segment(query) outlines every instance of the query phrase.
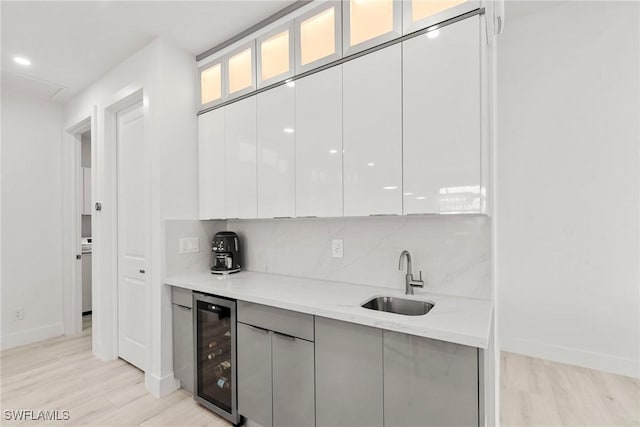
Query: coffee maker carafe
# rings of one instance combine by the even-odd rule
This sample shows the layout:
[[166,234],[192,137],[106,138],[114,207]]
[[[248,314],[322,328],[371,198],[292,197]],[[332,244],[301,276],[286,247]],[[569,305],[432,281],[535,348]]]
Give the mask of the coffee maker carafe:
[[226,274],[238,272],[241,269],[240,260],[241,255],[239,241],[237,234],[233,232],[225,231],[216,233],[212,242],[213,262],[211,269],[213,274]]

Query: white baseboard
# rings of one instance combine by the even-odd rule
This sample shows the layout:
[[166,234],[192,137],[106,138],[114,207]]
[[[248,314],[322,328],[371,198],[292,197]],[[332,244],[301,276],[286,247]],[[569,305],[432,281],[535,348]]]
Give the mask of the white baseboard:
[[500,344],[501,350],[505,351],[573,365],[636,378],[640,378],[640,361],[608,354],[594,352],[573,348],[544,343],[518,338],[512,338],[500,337]]
[[155,375],[151,374],[147,372],[145,375],[145,387],[148,392],[157,397],[162,397],[179,389],[180,387],[180,382],[176,379],[172,373],[161,378]]
[[53,324],[44,326],[23,331],[16,332],[5,335],[0,338],[0,349],[5,350],[24,345],[30,344],[50,338],[64,335],[64,324],[60,322]]

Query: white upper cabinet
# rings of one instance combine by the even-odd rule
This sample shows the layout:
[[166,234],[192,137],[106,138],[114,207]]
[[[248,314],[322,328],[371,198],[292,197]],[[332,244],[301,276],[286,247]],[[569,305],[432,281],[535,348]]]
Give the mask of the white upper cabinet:
[[480,18],[475,16],[410,39],[403,43],[403,72],[404,80],[403,103],[403,169],[404,213],[481,213],[481,141],[480,106]]
[[295,55],[296,63],[295,72],[298,74],[342,58],[341,3],[338,1],[327,1],[320,6],[295,19],[295,41],[296,46]]
[[399,43],[343,64],[344,164],[344,216],[360,216],[380,214],[402,214],[402,51]]
[[226,218],[255,218],[257,214],[257,198],[256,143],[256,97],[253,96],[225,106],[225,118],[224,123],[226,162]]
[[323,71],[295,81],[296,189],[296,216],[301,217],[307,216],[334,217],[343,215],[342,194],[342,66],[336,66]]
[[226,56],[224,61],[226,82],[225,88],[229,100],[256,90],[256,72],[255,49],[255,39],[249,43],[237,49]]
[[258,217],[262,218],[285,217],[295,217],[295,133],[294,110],[294,88],[290,85],[285,84],[258,94],[257,99],[257,139],[258,161],[257,177],[258,187]]
[[258,69],[258,89],[280,81],[292,76],[294,72],[294,37],[293,20],[290,23],[266,34],[257,39]]
[[407,34],[441,22],[445,20],[475,9],[479,7],[479,2],[472,0],[403,0],[403,34]]
[[225,162],[224,107],[203,114],[198,117],[199,125],[199,219],[221,219],[226,217],[225,200],[225,187],[226,173]]
[[343,31],[344,35],[343,46],[344,56],[364,50],[391,40],[400,36],[402,32],[402,0],[344,0],[343,5]]
[[201,108],[205,108],[213,106],[222,102],[225,96],[224,85],[224,67],[222,61],[217,61],[200,67],[199,72],[199,87],[200,99],[199,101]]

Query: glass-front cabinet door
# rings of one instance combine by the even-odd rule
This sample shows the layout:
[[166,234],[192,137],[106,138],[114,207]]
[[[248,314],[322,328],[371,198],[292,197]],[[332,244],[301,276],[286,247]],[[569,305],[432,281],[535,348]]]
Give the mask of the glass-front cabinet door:
[[292,22],[269,33],[257,39],[257,49],[258,59],[257,63],[258,79],[258,88],[261,88],[293,76],[294,65],[293,20]]
[[200,67],[199,71],[200,77],[199,81],[200,95],[200,104],[202,109],[213,106],[223,101],[224,97],[224,90],[223,86],[224,82],[223,73],[224,69],[221,61],[210,63]]
[[461,0],[404,0],[403,11],[404,20],[403,27],[403,34],[407,34],[427,27],[478,8],[479,6],[477,1]]
[[341,37],[341,13],[340,2],[329,1],[299,17],[295,21],[296,37],[296,73],[298,74],[342,58]]
[[225,62],[226,68],[226,87],[229,99],[237,97],[255,90],[256,88],[255,39],[249,43],[226,56]]
[[343,12],[344,20],[343,29],[344,33],[343,50],[345,56],[364,50],[391,40],[400,36],[402,32],[402,0],[350,0],[343,2]]

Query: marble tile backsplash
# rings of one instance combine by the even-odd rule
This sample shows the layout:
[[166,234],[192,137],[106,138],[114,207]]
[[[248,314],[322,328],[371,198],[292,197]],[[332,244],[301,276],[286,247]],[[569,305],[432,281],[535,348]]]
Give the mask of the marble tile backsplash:
[[[227,230],[238,232],[243,250],[243,269],[251,271],[386,287],[404,290],[404,271],[398,271],[399,255],[404,248],[411,252],[413,259],[413,269],[415,276],[422,269],[426,291],[470,297],[490,298],[491,219],[481,215],[449,216],[433,216],[374,217],[364,218],[323,218],[251,220],[230,220],[226,222]],[[342,239],[344,243],[344,258],[331,258],[332,239]]]

